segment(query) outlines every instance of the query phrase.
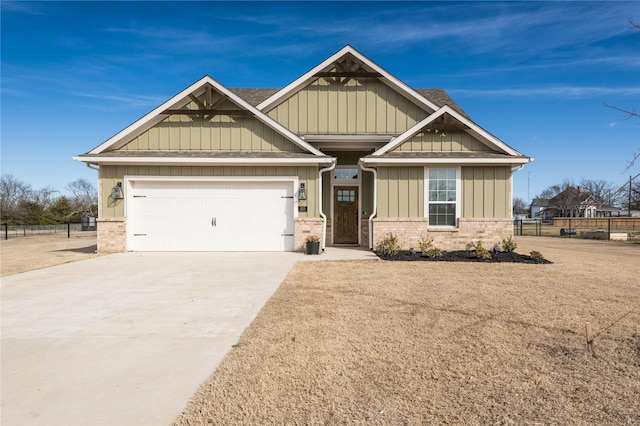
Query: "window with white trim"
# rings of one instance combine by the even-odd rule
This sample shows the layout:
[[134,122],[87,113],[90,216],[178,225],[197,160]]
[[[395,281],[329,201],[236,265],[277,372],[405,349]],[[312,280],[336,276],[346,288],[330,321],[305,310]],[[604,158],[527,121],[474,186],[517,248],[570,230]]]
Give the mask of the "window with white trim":
[[458,214],[458,169],[454,168],[428,168],[426,174],[428,183],[426,201],[427,199],[426,208],[429,221],[429,226],[456,226]]

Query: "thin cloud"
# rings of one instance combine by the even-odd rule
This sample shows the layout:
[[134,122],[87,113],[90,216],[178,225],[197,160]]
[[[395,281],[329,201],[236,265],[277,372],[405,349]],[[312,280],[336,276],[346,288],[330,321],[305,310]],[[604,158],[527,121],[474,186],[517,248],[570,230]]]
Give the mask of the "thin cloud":
[[543,97],[566,98],[578,99],[581,98],[590,98],[615,95],[618,96],[635,96],[640,95],[640,87],[626,87],[622,88],[608,87],[568,86],[552,86],[548,87],[523,87],[492,89],[448,89],[448,92],[455,96],[464,97],[503,97],[507,98],[518,97]]
[[77,92],[69,94],[77,97],[94,99],[102,101],[106,101],[135,108],[146,107],[144,108],[154,107],[159,105],[166,100],[166,96],[155,96],[131,94],[123,95],[118,95],[103,93],[86,93]]

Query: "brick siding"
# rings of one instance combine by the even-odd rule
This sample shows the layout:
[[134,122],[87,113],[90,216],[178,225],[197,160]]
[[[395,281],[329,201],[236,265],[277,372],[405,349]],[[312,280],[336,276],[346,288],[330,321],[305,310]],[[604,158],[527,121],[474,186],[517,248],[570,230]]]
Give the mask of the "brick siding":
[[513,219],[492,218],[488,219],[471,219],[461,218],[457,228],[450,229],[442,228],[429,228],[427,218],[386,218],[384,219],[374,219],[373,231],[374,239],[374,248],[387,233],[392,232],[397,238],[401,249],[418,248],[418,243],[421,237],[432,240],[434,246],[443,250],[463,250],[468,249],[471,242],[483,241],[485,247],[491,248],[496,244],[500,245],[503,239],[513,235]]
[[320,247],[322,247],[322,238],[323,220],[320,218],[295,218],[295,229],[294,233],[295,237],[295,246],[294,250],[299,251],[305,251],[306,249],[305,239],[310,235],[316,235],[320,237],[321,241]]
[[99,253],[118,252],[126,252],[126,218],[97,218],[97,249]]

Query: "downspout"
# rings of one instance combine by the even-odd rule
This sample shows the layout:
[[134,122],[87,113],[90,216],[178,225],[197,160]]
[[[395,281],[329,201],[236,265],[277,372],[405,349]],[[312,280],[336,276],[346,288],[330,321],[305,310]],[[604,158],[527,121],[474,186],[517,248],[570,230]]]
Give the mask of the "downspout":
[[[509,209],[510,207],[511,217],[512,220],[514,216],[513,207],[513,179],[511,176],[510,182],[511,186],[510,190],[511,194],[510,200],[511,198]],[[523,168],[524,168],[524,164],[520,164],[520,165],[512,167],[511,172],[512,174],[519,171]]]
[[337,163],[337,158],[333,158],[330,166],[323,168],[319,170],[319,213],[323,220],[322,241],[322,251],[324,251],[326,247],[326,237],[327,219],[326,215],[323,211],[323,192],[322,181],[323,183],[322,174],[325,172],[331,171],[336,167]]
[[[92,170],[94,170],[98,172],[98,187],[97,185],[98,191],[98,212],[97,216],[100,217],[102,212],[102,187],[100,179],[100,166],[89,163],[85,163],[86,167]],[[91,166],[96,166],[94,167]]]
[[369,233],[368,231],[369,241],[369,249],[373,251],[373,245],[372,222],[377,213],[377,170],[374,168],[369,168],[364,166],[361,158],[359,162],[360,168],[364,171],[368,171],[373,173],[373,181],[374,185],[373,192],[373,210],[372,214],[368,217],[368,227]]

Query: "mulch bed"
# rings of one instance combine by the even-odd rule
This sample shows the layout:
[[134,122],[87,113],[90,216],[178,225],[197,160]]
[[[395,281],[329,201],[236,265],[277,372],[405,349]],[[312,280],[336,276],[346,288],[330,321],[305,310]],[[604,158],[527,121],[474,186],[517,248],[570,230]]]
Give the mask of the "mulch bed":
[[491,252],[491,259],[484,259],[476,257],[473,251],[466,250],[454,251],[443,251],[441,257],[435,257],[423,256],[422,253],[415,251],[413,253],[407,250],[401,250],[394,256],[385,256],[378,252],[374,252],[381,260],[396,261],[420,261],[443,262],[471,262],[494,263],[516,263],[539,264],[548,264],[553,263],[546,259],[542,259],[534,260],[531,256],[512,252],[503,252],[501,251]]

